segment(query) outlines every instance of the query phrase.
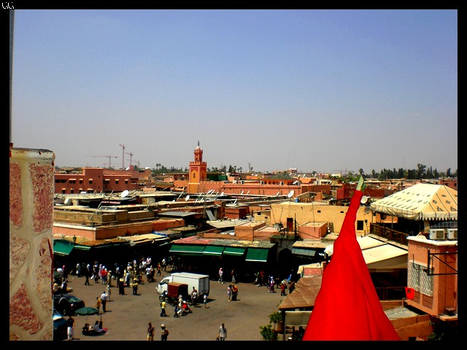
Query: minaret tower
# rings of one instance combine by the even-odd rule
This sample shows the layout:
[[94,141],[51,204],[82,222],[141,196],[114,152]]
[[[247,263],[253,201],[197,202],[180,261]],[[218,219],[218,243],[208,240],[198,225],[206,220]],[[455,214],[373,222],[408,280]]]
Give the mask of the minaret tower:
[[198,140],[198,144],[194,151],[194,161],[191,161],[189,165],[189,176],[188,187],[187,192],[191,194],[198,193],[199,191],[201,181],[206,181],[207,177],[207,163],[202,161],[203,150],[201,149]]

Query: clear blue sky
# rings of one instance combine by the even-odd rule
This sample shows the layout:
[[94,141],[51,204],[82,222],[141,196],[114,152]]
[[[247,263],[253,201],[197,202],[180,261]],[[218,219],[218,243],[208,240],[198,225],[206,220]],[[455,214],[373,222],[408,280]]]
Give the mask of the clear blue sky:
[[156,163],[184,168],[193,157],[193,151],[199,139],[208,166],[235,165],[247,169],[249,163],[257,170],[275,170],[295,167],[302,171],[377,170],[384,168],[415,168],[418,162],[442,171],[457,168],[457,10],[388,11],[286,10],[229,10],[134,10],[38,11],[16,10],[15,15],[13,85],[12,141],[16,147],[46,148],[55,152],[57,166],[104,166],[108,159],[90,157],[94,155],[114,155],[112,166],[121,166],[122,143],[142,167],[154,167]]

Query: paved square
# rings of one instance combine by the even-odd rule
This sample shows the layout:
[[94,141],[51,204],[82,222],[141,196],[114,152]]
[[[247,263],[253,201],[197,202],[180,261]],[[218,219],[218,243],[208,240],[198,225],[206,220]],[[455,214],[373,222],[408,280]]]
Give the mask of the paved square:
[[[262,340],[259,327],[269,324],[269,315],[277,310],[280,303],[285,297],[280,295],[280,291],[271,294],[266,287],[259,287],[251,283],[238,283],[239,291],[238,300],[229,302],[227,296],[227,287],[229,283],[220,284],[215,280],[210,280],[210,293],[206,309],[202,303],[192,307],[193,312],[179,318],[173,318],[174,309],[172,305],[167,304],[166,310],[168,317],[160,317],[160,308],[158,296],[155,290],[156,282],[141,284],[138,289],[138,295],[132,295],[132,288],[125,287],[125,295],[119,295],[116,283],[113,279],[111,291],[111,301],[107,303],[107,312],[102,314],[103,326],[109,330],[104,336],[84,336],[80,331],[86,322],[92,324],[100,317],[96,315],[84,316],[72,316],[75,320],[74,329],[74,340],[83,340],[101,341],[110,340],[146,340],[146,330],[149,321],[155,328],[154,340],[160,340],[160,324],[164,323],[170,332],[168,340],[216,340],[220,324],[224,323],[227,330],[227,340]],[[84,286],[84,277],[69,276],[69,286],[74,290],[70,293],[84,300],[86,306],[96,307],[96,297],[104,291],[105,287],[100,281],[97,285],[90,279],[90,286]],[[157,281],[169,274],[164,272],[162,276],[155,276]]]

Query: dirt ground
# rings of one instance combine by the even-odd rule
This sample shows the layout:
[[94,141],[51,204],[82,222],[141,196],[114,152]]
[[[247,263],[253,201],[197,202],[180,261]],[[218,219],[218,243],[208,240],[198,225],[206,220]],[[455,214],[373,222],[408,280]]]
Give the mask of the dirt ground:
[[[160,317],[160,307],[157,293],[155,290],[156,282],[145,282],[138,287],[138,295],[133,295],[130,287],[125,288],[125,295],[119,295],[115,281],[112,281],[111,300],[107,304],[107,312],[102,314],[103,327],[108,328],[108,332],[101,336],[84,336],[80,331],[86,322],[92,324],[99,319],[99,315],[79,316],[74,316],[74,340],[95,341],[114,341],[118,340],[133,341],[145,341],[148,322],[151,322],[155,329],[154,340],[160,341],[160,326],[163,322],[169,330],[168,340],[191,341],[216,341],[220,324],[224,323],[227,330],[227,340],[262,340],[259,327],[269,324],[269,315],[276,311],[280,303],[285,297],[280,295],[280,291],[271,294],[266,287],[259,287],[251,283],[238,283],[239,292],[237,301],[228,302],[226,290],[229,282],[221,284],[217,281],[210,280],[210,293],[206,309],[202,304],[191,307],[193,312],[182,317],[178,318],[173,317],[174,307],[168,304],[166,308],[167,317]],[[69,275],[69,285],[73,290],[71,294],[83,299],[86,306],[96,307],[96,299],[105,289],[104,285],[90,280],[90,286],[84,286],[84,277]],[[169,273],[163,273],[162,276],[156,276],[157,282]]]

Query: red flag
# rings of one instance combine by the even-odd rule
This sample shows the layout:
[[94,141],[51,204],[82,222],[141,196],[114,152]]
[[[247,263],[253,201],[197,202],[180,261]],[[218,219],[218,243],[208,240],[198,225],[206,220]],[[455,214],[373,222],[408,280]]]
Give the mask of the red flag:
[[322,284],[306,329],[303,340],[396,340],[400,339],[394,328],[384,312],[362,254],[361,249],[356,239],[355,226],[356,215],[363,192],[356,189],[353,195],[351,202],[346,214],[339,236],[334,243],[333,254],[330,262],[326,267],[323,273]]

